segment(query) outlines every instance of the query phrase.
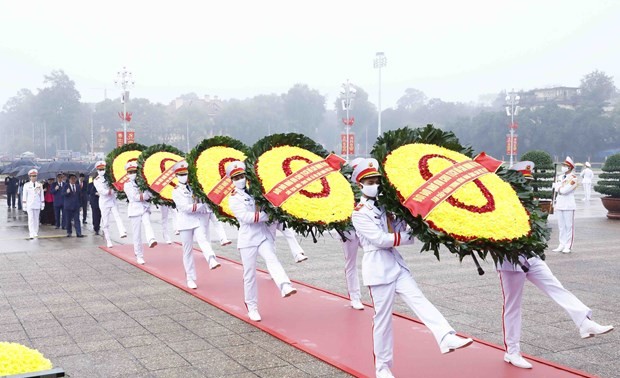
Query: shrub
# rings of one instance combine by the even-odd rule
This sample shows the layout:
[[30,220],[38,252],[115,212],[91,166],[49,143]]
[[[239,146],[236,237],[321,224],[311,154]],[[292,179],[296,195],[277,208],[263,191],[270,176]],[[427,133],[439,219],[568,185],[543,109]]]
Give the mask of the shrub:
[[555,176],[555,168],[551,155],[544,151],[538,150],[532,150],[521,156],[521,161],[532,161],[535,165],[534,170],[532,173],[533,179],[531,183],[534,192],[534,196],[539,199],[552,199],[552,187]]
[[607,159],[602,168],[603,173],[599,174],[599,180],[595,186],[594,189],[601,194],[615,198],[620,198],[620,153],[611,156]]

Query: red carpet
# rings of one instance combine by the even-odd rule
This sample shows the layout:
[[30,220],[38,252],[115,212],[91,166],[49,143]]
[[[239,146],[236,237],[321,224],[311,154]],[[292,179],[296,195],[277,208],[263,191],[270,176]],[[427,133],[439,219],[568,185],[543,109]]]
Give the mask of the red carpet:
[[[352,375],[375,377],[372,347],[372,307],[367,307],[365,311],[352,310],[348,305],[348,298],[299,282],[295,284],[298,294],[286,299],[282,298],[266,272],[258,273],[259,291],[259,309],[263,320],[258,323],[249,321],[243,299],[242,265],[235,261],[219,258],[222,268],[211,271],[201,253],[197,251],[195,257],[198,275],[198,290],[191,290],[186,287],[181,245],[159,245],[153,249],[145,248],[146,266],[136,265],[132,245],[118,245],[113,248],[100,248],[201,299],[322,360]],[[492,377],[497,378],[540,377],[594,377],[588,374],[530,357],[528,359],[534,366],[534,370],[525,370],[513,367],[503,361],[503,351],[500,347],[478,340],[468,348],[444,355],[440,354],[437,344],[429,331],[418,321],[395,313],[393,320],[395,331],[395,364],[392,370],[396,377]]]

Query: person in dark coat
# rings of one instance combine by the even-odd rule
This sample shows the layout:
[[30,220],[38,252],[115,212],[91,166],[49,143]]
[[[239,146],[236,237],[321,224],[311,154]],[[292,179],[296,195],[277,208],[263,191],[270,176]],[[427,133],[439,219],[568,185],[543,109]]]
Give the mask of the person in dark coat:
[[83,237],[81,230],[81,226],[79,214],[81,193],[77,182],[77,178],[74,174],[70,174],[68,183],[63,186],[63,190],[64,204],[63,210],[66,217],[66,223],[67,237],[72,237],[72,221],[75,228],[77,237],[79,238]]
[[85,178],[84,173],[80,173],[78,182],[78,186],[80,190],[80,206],[82,210],[82,221],[85,225],[87,223],[88,203],[89,202],[88,197],[88,182]]
[[100,227],[101,215],[101,211],[99,205],[99,194],[92,180],[88,185],[87,190],[89,200],[91,208],[92,216],[93,228],[96,235],[99,235]]
[[10,208],[16,208],[16,198],[18,187],[18,180],[14,177],[8,176],[5,180],[7,199],[7,207]]
[[54,184],[54,178],[49,178],[43,185],[45,205],[44,209],[41,212],[41,224],[46,225],[55,225],[54,210],[53,203],[54,197],[51,192],[51,188]]
[[54,197],[54,205],[55,227],[57,229],[61,228],[65,230],[66,216],[63,211],[64,203],[63,188],[65,184],[63,178],[64,174],[58,174],[56,180],[51,187],[51,192]]
[[25,180],[18,180],[17,197],[17,209],[20,210],[24,210],[22,206],[22,201],[23,187],[26,182]]

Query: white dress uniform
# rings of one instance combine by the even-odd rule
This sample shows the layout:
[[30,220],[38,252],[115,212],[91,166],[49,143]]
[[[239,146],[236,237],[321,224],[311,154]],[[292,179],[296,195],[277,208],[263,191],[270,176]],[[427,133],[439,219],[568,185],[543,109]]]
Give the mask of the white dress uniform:
[[355,230],[344,232],[344,235],[347,240],[342,242],[342,248],[344,253],[345,263],[345,273],[348,292],[352,305],[356,309],[364,309],[363,304],[360,308],[357,302],[361,302],[361,292],[357,266],[357,262],[358,250],[361,246]]
[[[117,206],[116,195],[114,191],[106,181],[104,175],[99,175],[92,181],[99,195],[99,205],[101,212],[101,228],[108,247],[112,247],[112,243],[109,226],[110,222],[110,215],[114,217],[120,237],[124,239],[127,235],[126,229],[124,225]],[[97,169],[101,168],[105,168],[105,162],[101,161],[96,164]]]
[[[258,209],[253,197],[248,194],[245,189],[234,189],[229,199],[229,206],[240,225],[237,246],[239,250],[244,270],[243,276],[244,282],[245,303],[249,313],[258,311],[258,298],[256,276],[256,263],[257,255],[261,256],[264,260],[270,275],[283,297],[287,297],[296,292],[275,253],[275,236],[276,224],[267,224],[269,217],[265,212]],[[226,167],[227,177],[234,177],[236,173],[245,173],[245,166],[241,161],[230,162]]]
[[[24,184],[22,198],[22,208],[28,213],[28,221],[29,237],[30,239],[38,237],[40,218],[40,211],[45,208],[44,193],[43,188],[41,183],[32,181]],[[39,172],[35,170],[30,170],[29,175],[35,175]]]
[[559,237],[559,246],[553,251],[560,251],[565,253],[569,253],[573,245],[574,237],[574,216],[576,208],[574,193],[578,185],[578,179],[577,175],[573,173],[574,165],[571,158],[567,157],[563,165],[569,167],[570,171],[560,176],[559,181],[553,184],[557,194],[554,206],[558,219]]
[[170,235],[169,222],[170,218],[172,218],[172,222],[174,230],[180,230],[177,226],[177,215],[178,217],[177,211],[169,206],[163,205],[160,208],[161,213],[162,233],[164,240],[167,244],[172,244],[172,240]]
[[584,191],[584,201],[590,201],[591,197],[592,186],[593,180],[594,175],[589,162],[586,162],[583,170],[580,174],[583,187]]
[[183,262],[188,282],[196,280],[196,273],[193,254],[193,241],[196,240],[211,269],[216,269],[219,265],[216,260],[214,252],[207,237],[208,229],[204,228],[208,221],[207,206],[196,201],[189,185],[179,184],[173,191],[172,195],[178,212],[176,224],[181,236],[183,248]]
[[290,251],[293,257],[296,262],[301,262],[307,260],[307,255],[306,257],[303,249],[300,245],[297,239],[296,234],[291,228],[287,227],[282,223],[278,222],[276,229],[282,233],[286,240]]
[[508,354],[520,354],[520,343],[522,323],[522,313],[521,309],[523,290],[526,278],[564,309],[579,328],[585,319],[591,317],[592,311],[574,295],[563,287],[544,261],[537,257],[527,258],[521,255],[520,263],[529,270],[526,273],[520,265],[514,265],[507,260],[496,266],[500,280],[504,302],[503,307],[503,317],[504,345]]
[[[143,251],[141,229],[144,226],[145,235],[151,248],[157,245],[156,241],[150,220],[150,203],[147,201],[152,197],[150,192],[141,192],[134,180],[131,180],[124,184],[124,191],[129,201],[128,210],[128,216],[132,224],[134,251],[139,263],[143,263]],[[135,164],[135,162],[130,162],[126,165]]]
[[[217,216],[214,213],[210,206],[206,206],[210,209],[208,210],[209,222],[209,228],[213,227],[213,231],[214,230],[220,242],[220,246],[225,246],[233,243],[228,239],[223,226],[222,222],[218,220]],[[208,234],[209,239],[211,234]]]

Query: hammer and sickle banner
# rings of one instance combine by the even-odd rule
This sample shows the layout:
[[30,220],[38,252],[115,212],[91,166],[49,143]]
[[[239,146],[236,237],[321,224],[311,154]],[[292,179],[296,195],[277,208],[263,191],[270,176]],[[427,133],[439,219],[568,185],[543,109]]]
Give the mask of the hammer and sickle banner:
[[421,216],[425,218],[430,214],[435,207],[451,196],[454,192],[467,183],[487,174],[494,173],[503,163],[487,155],[483,152],[472,160],[460,162],[453,165],[434,175],[414,191],[402,204],[415,216]]
[[303,189],[310,184],[324,177],[333,172],[340,170],[341,165],[346,162],[344,159],[334,154],[330,154],[326,159],[309,164],[281,181],[265,194],[265,198],[274,206],[279,207],[294,194]]
[[137,182],[139,187],[143,190],[149,189],[156,196],[154,200],[156,204],[175,206],[172,197],[172,192],[177,182],[176,176],[174,172],[174,165],[184,159],[184,153],[173,146],[162,144],[148,147],[141,155],[138,162],[138,168],[141,173]]

